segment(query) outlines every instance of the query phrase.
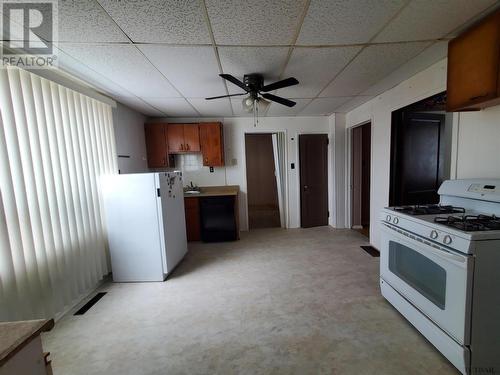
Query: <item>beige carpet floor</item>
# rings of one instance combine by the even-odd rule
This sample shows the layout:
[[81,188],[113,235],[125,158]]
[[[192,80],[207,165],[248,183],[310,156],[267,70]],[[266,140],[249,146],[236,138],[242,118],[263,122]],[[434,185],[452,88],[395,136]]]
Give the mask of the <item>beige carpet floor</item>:
[[170,279],[163,283],[147,283],[107,284],[100,288],[108,293],[83,316],[68,315],[57,323],[53,331],[43,336],[45,349],[50,351],[55,375],[104,374],[108,375],[177,374],[457,374],[456,370],[394,309],[380,295],[378,283],[378,261],[359,248],[367,239],[357,232],[323,227],[297,230],[266,229],[243,233],[241,241],[221,244],[191,244],[189,253]]

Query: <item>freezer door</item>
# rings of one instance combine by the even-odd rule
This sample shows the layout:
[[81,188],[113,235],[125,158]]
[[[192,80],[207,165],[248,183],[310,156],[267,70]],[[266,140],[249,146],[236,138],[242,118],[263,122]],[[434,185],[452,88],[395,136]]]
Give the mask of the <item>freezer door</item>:
[[159,174],[160,183],[162,218],[164,233],[164,238],[166,255],[165,257],[166,261],[164,273],[169,274],[183,258],[187,252],[187,243],[185,219],[184,200],[182,176],[182,172],[167,172]]
[[106,219],[107,232],[110,250],[113,279],[116,282],[164,281],[161,253],[160,232],[157,204],[156,186],[154,174],[150,173],[110,176],[102,177],[101,186]]

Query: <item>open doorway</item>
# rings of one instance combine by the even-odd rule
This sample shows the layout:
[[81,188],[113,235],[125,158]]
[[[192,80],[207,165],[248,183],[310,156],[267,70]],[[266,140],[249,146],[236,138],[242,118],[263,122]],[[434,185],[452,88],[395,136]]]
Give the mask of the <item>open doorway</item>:
[[275,168],[275,160],[273,146],[273,135],[270,133],[258,133],[254,134],[245,134],[246,169],[247,179],[247,189],[249,229],[281,227],[278,189]]
[[445,112],[446,98],[446,93],[444,92],[392,112],[391,154],[390,206],[398,206],[439,203],[438,189],[442,182],[449,178],[451,153],[451,138],[453,114]]
[[351,148],[352,155],[351,156],[352,163],[351,174],[352,195],[351,200],[351,228],[357,230],[369,238],[370,216],[370,190],[371,150],[371,122],[352,128],[351,139],[352,143]]

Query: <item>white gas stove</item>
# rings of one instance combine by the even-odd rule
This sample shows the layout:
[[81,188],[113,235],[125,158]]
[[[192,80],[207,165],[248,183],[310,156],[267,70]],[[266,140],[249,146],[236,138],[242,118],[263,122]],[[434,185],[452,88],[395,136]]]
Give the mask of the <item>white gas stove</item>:
[[475,179],[471,180],[452,180],[444,182],[439,190],[441,204],[385,208],[381,214],[382,227],[381,246],[381,290],[384,297],[393,305],[464,374],[500,374],[500,179]]

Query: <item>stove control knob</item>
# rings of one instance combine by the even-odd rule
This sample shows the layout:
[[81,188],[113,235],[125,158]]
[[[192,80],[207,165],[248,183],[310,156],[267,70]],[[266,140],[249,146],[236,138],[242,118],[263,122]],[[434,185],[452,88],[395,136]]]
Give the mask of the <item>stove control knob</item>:
[[430,236],[432,239],[437,239],[438,235],[438,232],[436,230],[432,230]]
[[452,239],[450,235],[446,235],[443,240],[444,244],[448,245],[452,243]]
[[394,217],[393,220],[393,222],[394,224],[398,224],[399,222],[399,218],[398,217]]
[[391,216],[389,215],[386,216],[386,221],[390,222],[391,220]]

